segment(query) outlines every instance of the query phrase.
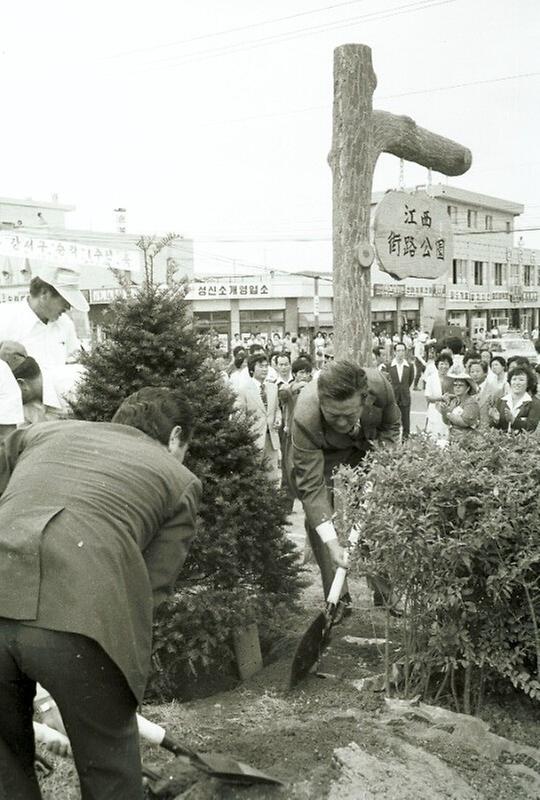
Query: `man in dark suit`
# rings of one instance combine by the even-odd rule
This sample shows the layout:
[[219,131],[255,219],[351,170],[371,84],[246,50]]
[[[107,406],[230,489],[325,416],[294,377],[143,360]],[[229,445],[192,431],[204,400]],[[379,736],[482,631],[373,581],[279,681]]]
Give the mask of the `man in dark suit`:
[[406,350],[405,344],[399,342],[394,345],[394,359],[391,364],[389,371],[389,377],[394,393],[395,399],[400,411],[401,416],[402,432],[403,439],[408,438],[410,431],[410,413],[411,399],[410,388],[413,382],[414,376],[414,371],[413,367],[409,365],[405,358]]
[[37,681],[56,701],[70,740],[84,800],[143,800],[143,791],[135,708],[142,700],[150,665],[153,612],[170,591],[185,560],[194,535],[201,483],[182,463],[193,429],[193,415],[185,397],[169,389],[149,386],[126,398],[111,423],[75,421],[43,422],[15,431],[0,444],[0,799],[38,800],[41,796],[34,772],[33,701]]
[[[288,470],[306,514],[306,531],[321,573],[324,593],[326,598],[333,580],[336,566],[346,566],[343,549],[339,544],[333,522],[333,470],[341,464],[357,466],[375,441],[388,444],[398,442],[400,414],[389,381],[375,368],[364,369],[351,362],[338,360],[327,365],[317,380],[307,384],[298,397],[293,416],[291,442],[288,455]],[[351,599],[344,585],[342,608],[346,609]],[[381,581],[375,595],[385,593],[387,588]]]

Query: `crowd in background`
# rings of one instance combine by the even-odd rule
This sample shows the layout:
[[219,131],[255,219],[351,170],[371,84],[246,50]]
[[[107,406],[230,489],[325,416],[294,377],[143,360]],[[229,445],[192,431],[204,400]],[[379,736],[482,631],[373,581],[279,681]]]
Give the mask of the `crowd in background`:
[[[494,427],[509,431],[521,430],[540,431],[540,399],[537,395],[539,367],[533,367],[526,358],[515,356],[508,359],[492,352],[489,340],[500,336],[499,330],[494,326],[486,335],[474,339],[454,337],[437,340],[420,327],[406,326],[397,334],[374,326],[372,330],[372,364],[390,381],[401,416],[401,438],[406,439],[411,431],[411,392],[422,391],[425,399],[426,416],[423,431],[441,443],[463,440],[482,428]],[[285,474],[281,467],[286,457],[292,416],[299,392],[334,360],[333,333],[316,332],[315,336],[272,333],[269,337],[260,333],[233,336],[232,352],[223,350],[215,337],[216,357],[224,378],[237,394],[237,405],[251,411],[260,451],[271,465],[273,479],[287,488]]]

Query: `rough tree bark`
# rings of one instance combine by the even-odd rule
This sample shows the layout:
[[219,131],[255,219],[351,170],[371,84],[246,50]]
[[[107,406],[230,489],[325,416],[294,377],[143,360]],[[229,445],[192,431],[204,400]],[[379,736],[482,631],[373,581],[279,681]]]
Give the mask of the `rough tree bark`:
[[372,98],[376,85],[376,76],[372,68],[371,49],[364,45],[348,44],[336,48],[334,55],[334,100],[332,149],[328,160],[333,173],[333,240],[334,338],[336,358],[346,358],[366,366],[371,364],[371,267],[361,267],[358,261],[358,250],[368,247],[372,184],[375,165],[381,152],[386,152],[433,169],[447,175],[461,175],[469,169],[472,160],[471,151],[454,142],[420,127],[411,118],[372,110]]

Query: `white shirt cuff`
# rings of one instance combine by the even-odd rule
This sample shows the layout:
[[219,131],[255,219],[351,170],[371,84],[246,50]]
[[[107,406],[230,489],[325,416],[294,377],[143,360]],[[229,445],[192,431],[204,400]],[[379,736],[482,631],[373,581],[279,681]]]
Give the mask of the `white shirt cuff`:
[[323,543],[327,543],[329,541],[333,539],[337,539],[337,535],[333,523],[330,521],[325,521],[319,525],[315,528]]

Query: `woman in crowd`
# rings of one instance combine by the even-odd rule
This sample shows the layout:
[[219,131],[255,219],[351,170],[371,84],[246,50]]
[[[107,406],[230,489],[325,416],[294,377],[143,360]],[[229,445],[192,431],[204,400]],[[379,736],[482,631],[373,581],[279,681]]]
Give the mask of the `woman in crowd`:
[[490,422],[492,426],[508,432],[521,431],[535,431],[540,423],[540,399],[536,397],[537,379],[535,372],[528,366],[519,364],[512,367],[508,374],[508,379],[510,391],[497,400],[489,412]]
[[480,421],[480,407],[474,396],[477,391],[476,384],[466,372],[453,375],[453,394],[443,394],[443,399],[437,404],[444,421],[449,426],[449,439],[451,443],[464,441],[478,428]]
[[449,394],[452,390],[452,379],[448,376],[448,372],[452,364],[452,359],[451,355],[445,353],[438,356],[435,361],[435,370],[431,370],[427,376],[424,394],[427,402],[427,410],[425,430],[428,435],[435,439],[444,441],[448,440],[448,426],[444,421],[437,405],[438,402],[442,401],[444,395]]
[[[508,392],[510,387],[507,382],[506,368],[507,366],[506,360],[503,356],[495,355],[491,361],[491,371],[495,377],[496,381],[496,387],[506,393]],[[495,386],[495,381],[493,381],[493,382]]]

